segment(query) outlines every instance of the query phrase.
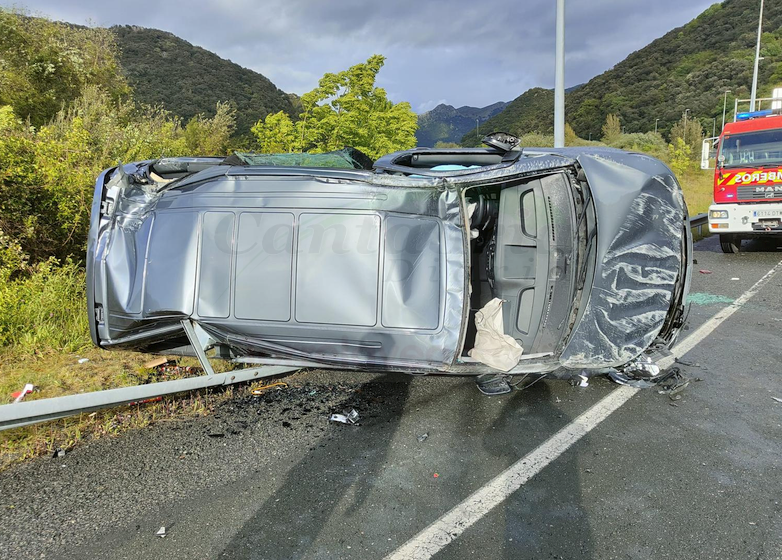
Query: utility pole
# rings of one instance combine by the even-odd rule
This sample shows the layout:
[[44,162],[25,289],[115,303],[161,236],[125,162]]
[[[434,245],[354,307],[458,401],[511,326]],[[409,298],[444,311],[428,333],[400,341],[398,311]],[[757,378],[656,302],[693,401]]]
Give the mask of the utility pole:
[[657,133],[658,133],[658,123],[660,119],[661,118],[656,118],[655,123],[655,128],[654,132]]
[[690,110],[686,109],[684,113],[684,135],[683,139],[686,144],[687,134],[687,120],[688,114]]
[[727,102],[727,94],[731,92],[731,90],[727,89],[729,90],[725,90],[724,95],[724,102],[722,120],[722,126],[721,130],[724,129],[725,123],[726,112]]
[[761,43],[763,18],[764,0],[761,0],[760,8],[760,12],[755,60],[751,95],[750,111],[756,111],[755,107],[757,94],[757,86],[759,67]]
[[479,125],[479,117],[476,117],[476,135],[480,140]]
[[713,132],[712,137],[716,137],[716,118],[717,117],[713,118]]
[[564,75],[565,71],[565,0],[557,0],[556,17],[556,38],[555,61],[555,93],[554,128],[554,148],[562,148],[565,144],[565,96],[564,85],[565,79]]

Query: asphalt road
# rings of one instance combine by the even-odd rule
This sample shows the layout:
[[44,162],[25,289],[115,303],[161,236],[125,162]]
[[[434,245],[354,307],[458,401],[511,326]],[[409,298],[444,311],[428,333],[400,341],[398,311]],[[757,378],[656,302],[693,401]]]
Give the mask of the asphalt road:
[[[505,397],[483,398],[469,379],[359,375],[336,372],[306,372],[289,378],[292,387],[257,398],[237,398],[221,407],[214,417],[161,425],[83,446],[59,459],[38,459],[0,474],[0,553],[3,558],[160,558],[354,559],[384,558],[619,387],[606,379],[593,379],[586,389],[548,380]],[[684,372],[694,379],[679,401],[646,389],[635,396],[436,554],[435,558],[529,559],[782,559],[782,404],[771,397],[782,397],[782,272],[685,356]],[[689,334],[747,290],[782,259],[774,244],[751,243],[742,255],[722,255],[714,237],[697,244]],[[360,427],[328,424],[328,414],[355,407],[361,415]],[[168,528],[165,539],[154,536],[161,525]]]

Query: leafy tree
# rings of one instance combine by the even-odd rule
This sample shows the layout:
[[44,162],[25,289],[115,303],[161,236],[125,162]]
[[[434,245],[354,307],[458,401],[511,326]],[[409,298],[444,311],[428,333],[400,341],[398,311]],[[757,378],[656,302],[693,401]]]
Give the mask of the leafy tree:
[[100,171],[121,161],[125,162],[169,156],[225,153],[228,137],[233,127],[233,110],[227,105],[218,106],[216,117],[210,119],[200,116],[183,128],[179,120],[160,108],[140,106],[131,101],[114,102],[104,90],[88,88],[68,108],[60,111],[50,123],[38,129],[29,127],[16,117],[8,106],[0,108],[0,232],[10,240],[11,246],[19,246],[34,264],[53,256],[63,261],[72,256],[81,261],[88,228],[93,183]]
[[336,74],[328,73],[322,77],[317,88],[303,95],[301,99],[302,109],[300,120],[294,123],[283,113],[271,114],[251,128],[263,151],[324,152],[340,149],[346,146],[355,147],[375,159],[387,153],[415,146],[416,117],[407,101],[395,104],[388,100],[385,90],[375,85],[376,77],[386,59],[380,55],[374,55],[366,61]]
[[565,127],[565,146],[575,146],[579,144],[581,140],[577,135],[570,124],[566,122]]
[[609,144],[617,139],[622,133],[621,123],[619,117],[615,114],[609,114],[606,119],[605,123],[602,128],[602,135],[603,141]]
[[19,117],[30,120],[33,125],[38,126],[45,124],[65,105],[78,98],[87,86],[96,86],[108,92],[113,99],[127,95],[130,91],[122,74],[116,56],[117,49],[113,32],[103,28],[90,28],[60,24],[41,18],[32,17],[0,7],[0,106],[11,105]]
[[287,153],[298,151],[300,145],[296,127],[288,115],[281,111],[277,113],[268,115],[264,120],[260,120],[251,128],[251,132],[255,135],[259,143],[260,151],[264,153]]
[[235,128],[236,120],[236,111],[229,103],[217,102],[215,116],[209,119],[203,114],[199,114],[189,120],[184,130],[184,140],[190,155],[226,155],[231,135]]
[[675,144],[679,138],[689,147],[689,152],[692,158],[699,152],[703,137],[703,129],[699,121],[690,115],[686,119],[684,116],[671,128],[671,142]]
[[684,142],[683,138],[677,137],[672,144],[668,146],[670,166],[677,177],[681,178],[684,174],[692,165],[692,157],[693,151],[690,145]]

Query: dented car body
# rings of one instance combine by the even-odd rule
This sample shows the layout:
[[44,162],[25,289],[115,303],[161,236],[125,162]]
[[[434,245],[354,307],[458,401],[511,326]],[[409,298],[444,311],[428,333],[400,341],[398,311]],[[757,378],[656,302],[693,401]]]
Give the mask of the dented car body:
[[685,303],[690,281],[691,241],[687,213],[679,185],[667,167],[649,156],[606,149],[524,149],[502,146],[483,149],[414,149],[386,156],[366,170],[253,164],[236,158],[173,158],[129,164],[104,171],[96,181],[88,250],[88,301],[92,339],[99,347],[193,356],[194,346],[215,347],[216,356],[251,363],[464,375],[498,371],[469,356],[476,343],[476,313],[493,300],[501,300],[503,332],[524,349],[510,374],[539,373],[555,377],[602,371],[671,346],[686,317]]

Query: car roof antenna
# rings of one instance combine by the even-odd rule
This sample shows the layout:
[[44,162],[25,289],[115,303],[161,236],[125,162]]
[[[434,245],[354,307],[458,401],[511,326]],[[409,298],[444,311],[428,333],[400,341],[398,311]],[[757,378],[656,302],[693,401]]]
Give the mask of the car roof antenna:
[[503,132],[492,132],[483,138],[482,142],[490,147],[497,149],[506,153],[511,151],[519,145],[521,141],[519,138],[509,133]]

